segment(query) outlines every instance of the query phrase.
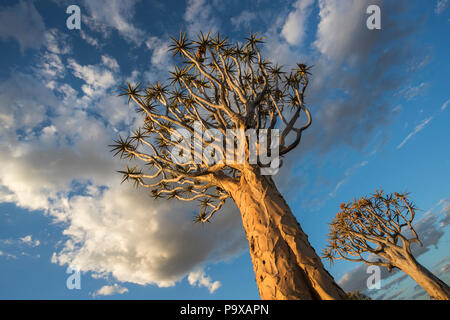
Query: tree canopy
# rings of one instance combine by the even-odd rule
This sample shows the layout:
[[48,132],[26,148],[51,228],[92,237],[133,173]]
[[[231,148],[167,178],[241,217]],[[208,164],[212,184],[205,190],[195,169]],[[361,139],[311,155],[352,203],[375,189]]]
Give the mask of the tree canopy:
[[[114,154],[137,163],[121,171],[124,181],[132,181],[135,185],[151,189],[151,195],[155,198],[177,199],[183,201],[199,201],[200,210],[195,222],[207,222],[223,205],[230,196],[223,184],[224,181],[237,182],[243,170],[251,166],[260,168],[271,165],[260,162],[252,163],[252,150],[260,151],[276,143],[280,157],[287,154],[299,144],[304,130],[311,126],[311,114],[304,102],[305,92],[309,82],[310,66],[300,63],[290,72],[262,57],[259,47],[264,41],[253,32],[241,43],[233,43],[218,33],[214,36],[200,33],[195,40],[190,39],[182,32],[172,40],[171,51],[177,61],[169,79],[144,86],[140,83],[133,85],[128,82],[121,95],[128,96],[128,103],[132,101],[137,105],[136,111],[144,116],[144,125],[127,137],[119,137],[111,147]],[[227,130],[244,130],[255,129],[261,134],[254,139],[245,138],[242,149],[235,145],[234,137],[227,136]],[[224,144],[233,146],[232,157],[243,150],[243,161],[225,161],[229,148],[223,148]],[[193,144],[180,147],[183,132],[194,136]],[[272,135],[260,136],[274,129],[280,130],[275,142]],[[190,161],[181,162],[173,160],[186,156]],[[215,135],[198,134],[197,128]],[[209,149],[214,161],[201,150]],[[226,138],[222,141],[216,138],[218,134]],[[300,120],[304,114],[305,120]]]
[[351,202],[341,204],[340,210],[330,224],[330,232],[328,236],[328,246],[323,252],[323,257],[332,262],[339,259],[343,259],[351,261],[361,261],[369,264],[383,266],[390,270],[395,267],[395,257],[399,254],[404,260],[407,255],[411,255],[411,243],[417,243],[422,245],[412,223],[415,216],[416,207],[412,201],[408,199],[408,193],[401,193],[385,194],[381,189],[367,197],[362,197]]

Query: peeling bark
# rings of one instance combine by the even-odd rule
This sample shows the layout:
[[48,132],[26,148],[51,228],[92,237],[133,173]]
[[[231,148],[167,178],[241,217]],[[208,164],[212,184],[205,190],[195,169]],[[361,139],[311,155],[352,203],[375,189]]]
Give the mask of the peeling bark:
[[333,278],[325,269],[319,257],[308,241],[308,237],[303,231],[289,207],[277,189],[272,179],[268,176],[261,176],[256,171],[247,170],[242,173],[239,185],[229,186],[227,188],[241,212],[243,224],[249,243],[250,251],[257,283],[260,295],[263,300],[328,300],[347,299],[347,295],[335,282]]

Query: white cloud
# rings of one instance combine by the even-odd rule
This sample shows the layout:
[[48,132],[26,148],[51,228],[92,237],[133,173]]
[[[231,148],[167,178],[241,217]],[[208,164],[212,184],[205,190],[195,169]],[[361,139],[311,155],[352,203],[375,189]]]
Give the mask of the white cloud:
[[41,16],[35,7],[33,2],[25,1],[21,1],[12,7],[0,7],[0,39],[5,40],[3,39],[13,38],[18,41],[22,52],[28,48],[37,49],[43,44],[44,38],[45,26]]
[[97,65],[87,65],[83,66],[79,64],[73,59],[69,57],[68,62],[68,67],[73,70],[73,74],[77,77],[83,80],[85,83],[82,87],[82,91],[89,97],[97,97],[104,94],[105,91],[111,87],[116,84],[116,78],[114,74],[114,70]]
[[436,3],[435,12],[436,14],[440,14],[444,12],[446,9],[448,5],[449,1],[447,0],[437,0]]
[[295,11],[290,12],[284,25],[282,29],[281,34],[286,40],[289,44],[293,45],[297,45],[303,41],[307,27],[307,20],[312,10],[312,6],[316,0],[297,0],[294,5]]
[[109,68],[114,71],[119,71],[120,68],[118,63],[116,59],[107,55],[102,55],[101,60],[102,58],[102,63]]
[[[31,76],[17,74],[0,85],[0,118],[4,125],[0,126],[2,151],[0,158],[0,201],[14,202],[18,206],[32,210],[42,210],[56,220],[63,222],[65,241],[61,250],[55,253],[53,261],[62,264],[78,265],[82,271],[92,271],[94,275],[112,277],[124,282],[170,286],[185,277],[194,269],[211,261],[218,261],[231,257],[245,249],[247,245],[241,226],[240,217],[234,207],[229,207],[206,229],[192,223],[192,213],[198,210],[194,204],[188,206],[175,202],[154,202],[148,195],[148,190],[136,190],[130,185],[120,185],[120,177],[115,171],[123,167],[117,159],[113,159],[108,146],[117,135],[113,130],[113,124],[119,118],[107,118],[107,114],[122,107],[126,116],[122,119],[128,128],[132,125],[134,110],[117,101],[116,108],[106,102],[109,96],[105,95],[87,105],[91,107],[103,101],[107,107],[95,109],[102,118],[95,117],[86,112],[76,97],[70,98],[78,103],[66,103],[54,96],[54,90],[58,90],[69,96],[76,92],[71,86],[58,84],[57,89],[51,90]],[[94,87],[105,68],[99,65],[83,67],[71,60],[71,65],[82,78]],[[21,88],[25,93],[19,99],[14,96],[18,92],[10,88]],[[23,138],[18,137],[17,128],[30,133]],[[51,117],[44,111],[52,107]]]
[[21,241],[21,242],[33,247],[36,247],[40,245],[40,241],[38,240],[33,240],[31,235],[28,235],[18,239]]
[[39,72],[40,72],[42,76],[50,78],[59,78],[64,76],[65,72],[65,68],[63,63],[59,55],[49,52],[45,52],[42,56],[41,61],[39,67]]
[[85,0],[84,3],[90,15],[90,17],[84,19],[87,24],[90,28],[103,33],[106,37],[108,34],[108,30],[113,29],[117,30],[120,35],[130,42],[140,45],[142,42],[145,35],[145,32],[137,28],[132,23],[135,11],[134,7],[140,0],[131,0],[127,1],[117,0],[111,0],[106,3],[101,1],[91,1]]
[[111,286],[106,285],[102,287],[93,294],[94,298],[96,296],[105,296],[119,294],[123,294],[129,291],[128,290],[128,289],[117,284],[115,284]]
[[381,6],[381,0],[350,0],[346,1],[334,0],[319,0],[319,4],[320,10],[319,14],[320,18],[315,45],[319,52],[327,58],[338,61],[357,59],[363,59],[369,54],[372,47],[376,42],[379,33],[369,31],[365,25],[367,15],[366,10],[369,4],[375,4]]
[[172,66],[170,63],[170,58],[171,56],[169,52],[169,48],[170,42],[168,41],[164,41],[157,37],[152,36],[146,40],[145,44],[148,49],[152,50],[151,61],[151,65],[158,70],[165,70],[165,71],[169,70]]
[[419,125],[418,124],[415,128],[397,147],[397,149],[399,149],[403,147],[412,137],[421,131],[432,121],[433,117],[429,117],[431,118],[424,119]]
[[190,284],[191,285],[193,286],[206,287],[212,295],[217,289],[221,287],[221,283],[218,281],[212,281],[210,277],[205,275],[204,270],[200,269],[189,273],[188,280]]
[[99,196],[77,196],[69,200],[65,209],[70,226],[63,232],[70,239],[65,242],[63,250],[55,254],[54,262],[77,265],[82,271],[91,271],[98,275],[110,275],[121,282],[130,282],[143,285],[155,284],[161,287],[172,286],[184,277],[200,264],[212,259],[222,259],[228,255],[235,254],[244,248],[239,216],[228,210],[206,228],[201,229],[192,223],[190,212],[196,210],[193,205],[186,206],[178,203],[154,202],[145,190],[137,190],[129,185],[113,185]]
[[448,100],[442,105],[441,110],[442,111],[446,110],[446,109],[450,104],[450,100]]
[[62,55],[69,54],[72,50],[71,46],[68,44],[67,39],[68,36],[57,29],[51,29],[47,31],[46,32],[44,36],[45,40],[45,46],[48,51],[55,54]]
[[48,106],[56,106],[58,102],[55,96],[40,82],[28,75],[17,72],[8,79],[0,83],[0,132],[3,134],[1,142],[5,142],[7,135],[17,135],[16,130],[20,128],[26,129],[34,127],[44,119],[45,111]]

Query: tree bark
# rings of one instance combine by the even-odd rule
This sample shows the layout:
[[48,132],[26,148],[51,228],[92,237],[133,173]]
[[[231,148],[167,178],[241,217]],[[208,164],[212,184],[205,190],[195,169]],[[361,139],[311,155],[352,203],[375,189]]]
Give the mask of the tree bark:
[[450,300],[450,289],[448,285],[423,266],[411,255],[405,260],[407,261],[398,264],[400,269],[407,274],[419,284],[433,299],[440,300]]
[[262,176],[255,170],[244,170],[240,180],[240,184],[227,188],[241,212],[243,224],[249,243],[251,257],[261,300],[334,300],[347,299],[347,295],[335,282],[333,278],[325,269],[319,257],[308,241],[308,237],[303,231],[289,207],[279,192],[270,176]]

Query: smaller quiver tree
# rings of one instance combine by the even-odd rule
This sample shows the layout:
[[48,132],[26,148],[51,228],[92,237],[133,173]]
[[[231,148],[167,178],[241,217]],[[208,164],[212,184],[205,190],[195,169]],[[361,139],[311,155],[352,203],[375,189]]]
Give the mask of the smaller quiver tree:
[[408,193],[401,194],[397,193],[386,195],[380,190],[368,197],[362,197],[346,204],[342,203],[339,212],[330,224],[330,232],[328,236],[328,246],[323,252],[323,257],[331,262],[341,259],[386,267],[390,272],[394,268],[398,268],[407,274],[429,293],[432,298],[442,300],[450,300],[450,287],[424,267],[414,258],[411,248],[412,243],[422,244],[412,224],[416,208],[413,202],[408,199]]

